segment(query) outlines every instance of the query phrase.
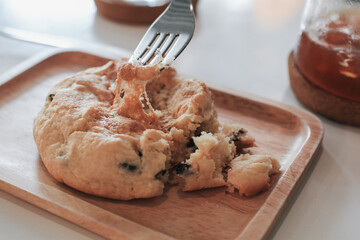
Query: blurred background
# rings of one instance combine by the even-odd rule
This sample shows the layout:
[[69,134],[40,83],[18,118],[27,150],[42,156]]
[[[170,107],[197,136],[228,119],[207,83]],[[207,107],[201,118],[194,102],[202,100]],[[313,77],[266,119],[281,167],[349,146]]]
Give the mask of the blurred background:
[[[277,93],[287,92],[288,75],[286,66],[287,56],[295,44],[299,30],[299,26],[304,0],[199,0],[197,7],[197,17],[195,34],[189,45],[175,62],[175,66],[181,73],[199,78],[206,81],[218,82],[224,85],[232,86],[234,82],[238,82],[238,88],[256,94],[258,88],[270,88],[263,96],[279,100],[284,98]],[[43,41],[57,44],[64,47],[73,47],[82,46],[86,43],[105,44],[128,50],[130,56],[150,24],[130,24],[111,20],[98,13],[94,1],[88,0],[65,0],[59,1],[37,0],[0,0],[0,45],[7,46],[1,49],[0,59],[6,59],[6,64],[0,66],[1,72],[30,56],[48,47],[26,44],[19,42],[9,41],[1,36],[5,33],[24,37],[37,41]],[[226,68],[219,66],[223,66],[226,61]]]

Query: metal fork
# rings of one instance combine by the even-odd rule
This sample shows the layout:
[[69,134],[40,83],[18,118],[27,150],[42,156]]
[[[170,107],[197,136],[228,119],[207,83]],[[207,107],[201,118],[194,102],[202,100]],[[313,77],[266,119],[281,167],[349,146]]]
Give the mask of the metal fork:
[[176,59],[189,43],[193,35],[195,27],[195,18],[193,10],[192,1],[190,0],[173,0],[166,10],[159,16],[146,32],[130,59],[129,62],[134,63],[141,63],[142,65],[162,63],[164,67],[167,66]]

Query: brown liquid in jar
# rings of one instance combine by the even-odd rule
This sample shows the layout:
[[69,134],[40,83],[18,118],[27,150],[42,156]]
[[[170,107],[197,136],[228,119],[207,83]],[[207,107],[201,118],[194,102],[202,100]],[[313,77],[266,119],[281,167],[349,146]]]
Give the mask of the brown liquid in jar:
[[344,10],[330,15],[313,22],[301,36],[294,56],[296,64],[306,78],[315,85],[335,95],[351,100],[360,102],[360,10]]

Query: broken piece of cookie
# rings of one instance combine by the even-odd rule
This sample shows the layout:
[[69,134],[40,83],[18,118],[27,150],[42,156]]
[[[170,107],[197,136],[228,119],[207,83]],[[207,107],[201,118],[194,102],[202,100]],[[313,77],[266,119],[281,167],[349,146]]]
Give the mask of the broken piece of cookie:
[[111,61],[103,66],[82,71],[60,82],[51,89],[44,106],[34,121],[34,138],[45,166],[51,175],[60,182],[87,193],[108,198],[126,200],[137,198],[147,198],[162,195],[165,184],[180,184],[183,191],[189,191],[228,185],[230,192],[237,188],[241,194],[252,196],[269,188],[270,176],[279,172],[279,163],[272,157],[243,154],[245,149],[255,146],[255,140],[248,134],[246,129],[236,125],[223,125],[218,122],[212,95],[204,83],[198,80],[179,76],[173,68],[167,68],[160,72],[159,66],[135,66],[123,60]]

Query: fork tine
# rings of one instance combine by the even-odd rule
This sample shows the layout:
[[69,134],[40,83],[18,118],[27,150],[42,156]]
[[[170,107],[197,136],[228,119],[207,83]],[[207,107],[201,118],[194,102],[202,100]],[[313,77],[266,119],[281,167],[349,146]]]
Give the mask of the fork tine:
[[180,34],[176,42],[175,43],[166,55],[166,56],[163,61],[164,66],[167,66],[172,63],[171,62],[175,60],[185,48],[190,41],[191,40],[191,36],[182,34]]
[[161,33],[154,44],[145,56],[142,58],[141,63],[144,65],[151,59],[156,51],[161,45],[165,39],[167,35],[168,34]]
[[171,33],[163,45],[159,50],[159,54],[155,54],[157,55],[151,60],[150,64],[154,64],[159,63],[164,55],[168,50],[170,46],[171,46],[178,35],[176,34]]
[[132,55],[129,61],[131,62],[136,61],[142,57],[148,50],[151,45],[152,45],[153,41],[157,38],[158,34],[153,31],[150,28],[145,35],[143,37],[135,50]]
[[[168,7],[153,23],[143,37],[130,59],[129,62],[134,63],[139,63],[140,60],[142,65],[158,63],[165,57],[163,62],[165,66],[169,65],[184,49],[189,42],[194,32],[195,24],[195,18],[192,6],[192,0],[173,0]],[[161,54],[156,54],[158,50]]]

